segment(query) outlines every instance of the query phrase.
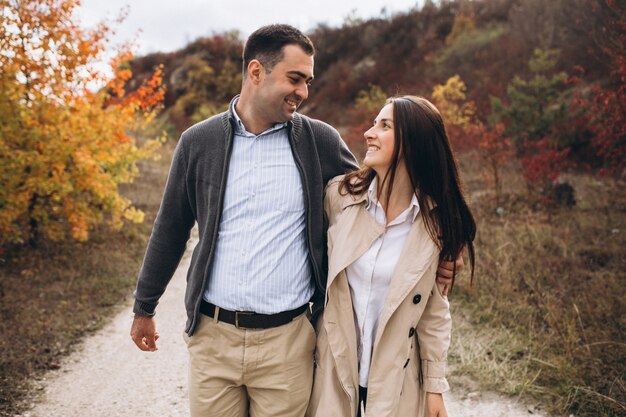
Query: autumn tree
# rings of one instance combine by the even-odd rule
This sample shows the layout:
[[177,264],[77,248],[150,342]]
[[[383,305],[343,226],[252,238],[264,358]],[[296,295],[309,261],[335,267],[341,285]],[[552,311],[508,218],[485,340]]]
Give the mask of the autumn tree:
[[474,148],[477,143],[477,134],[480,123],[477,118],[476,111],[476,107],[473,101],[467,100],[466,93],[467,89],[465,84],[459,75],[454,75],[447,80],[445,84],[436,85],[433,89],[432,96],[433,102],[440,112],[445,123],[447,132],[450,140],[456,150],[468,150]]
[[[41,238],[86,240],[92,226],[104,223],[119,228],[124,220],[142,221],[142,213],[133,206],[130,200],[119,194],[118,185],[132,181],[138,172],[136,162],[151,155],[158,144],[156,139],[138,147],[131,133],[152,119],[163,97],[161,70],[157,70],[134,92],[125,91],[126,81],[132,76],[127,62],[133,56],[124,48],[112,61],[113,76],[107,78],[93,66],[100,61],[110,32],[109,26],[103,23],[91,30],[82,29],[75,15],[78,0],[13,0],[2,2],[0,30],[0,245],[34,243]],[[97,85],[104,86],[93,92]]]
[[172,110],[172,117],[179,122],[181,128],[185,127],[192,123],[196,123],[225,110],[233,96],[239,92],[242,80],[241,69],[236,67],[235,63],[229,59],[225,59],[219,73],[199,54],[186,57],[177,69],[173,71],[171,79],[171,86],[175,93],[179,96]]
[[517,154],[522,160],[523,174],[530,188],[538,192],[549,199],[554,184],[562,171],[570,165],[568,160],[569,148],[566,133],[562,128],[571,116],[568,111],[567,100],[563,97],[568,77],[564,72],[553,73],[557,60],[557,51],[536,49],[528,64],[533,77],[528,81],[516,75],[507,88],[508,104],[495,97],[491,97],[492,112],[489,118],[491,124],[503,123],[506,127],[505,134],[513,140]]
[[485,125],[478,117],[475,103],[466,97],[466,86],[460,76],[456,75],[447,80],[445,84],[437,85],[433,88],[432,97],[434,103],[439,110],[446,125],[448,135],[456,150],[464,151],[477,149],[482,163],[481,173],[486,180],[488,185],[494,190],[496,208],[500,205],[502,193],[502,171],[512,154],[510,150],[510,143],[505,134],[504,124],[499,123],[492,127]]
[[467,36],[473,32],[476,27],[474,19],[470,16],[463,14],[459,14],[455,16],[454,22],[452,28],[445,41],[446,45],[450,45],[454,43],[457,39]]
[[175,118],[181,118],[187,121],[195,117],[200,113],[202,117],[206,113],[213,113],[217,111],[212,104],[210,93],[215,81],[215,71],[207,62],[197,55],[193,55],[184,60],[183,64],[172,73],[172,87],[179,97],[173,109]]
[[502,172],[504,167],[509,161],[513,154],[511,150],[510,141],[505,134],[505,127],[501,122],[492,127],[486,126],[482,124],[478,126],[479,144],[479,154],[483,163],[481,171],[486,180],[492,187],[494,192],[496,208],[501,206],[502,202],[503,180]]
[[595,135],[591,143],[604,163],[600,173],[623,178],[626,174],[626,57],[621,56],[621,63],[613,73],[615,87],[611,88],[594,87],[589,102],[589,113],[591,117],[591,127]]
[[524,140],[532,141],[539,140],[550,134],[555,125],[567,117],[567,108],[565,100],[561,100],[561,96],[566,86],[567,74],[563,72],[551,73],[557,62],[557,51],[536,49],[533,56],[529,62],[529,68],[534,77],[528,80],[515,76],[508,86],[507,93],[509,103],[505,104],[502,100],[496,97],[492,97],[493,116],[492,121],[499,120],[506,124],[506,133],[514,140],[519,151],[523,150]]
[[[574,108],[585,112],[585,119],[592,134],[591,146],[601,161],[601,167],[599,171],[601,175],[609,174],[618,178],[626,176],[626,4],[608,1],[595,3],[594,9],[603,8],[608,16],[601,38],[604,42],[600,51],[612,68],[610,75],[602,84],[597,84],[579,90],[574,97]],[[573,84],[581,84],[581,80],[576,77],[572,77]],[[598,35],[595,30],[589,33],[595,39]]]

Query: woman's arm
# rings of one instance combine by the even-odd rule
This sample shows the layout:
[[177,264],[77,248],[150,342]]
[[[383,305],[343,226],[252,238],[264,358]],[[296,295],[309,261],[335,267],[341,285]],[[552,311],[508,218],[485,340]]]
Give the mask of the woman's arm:
[[423,388],[426,392],[440,394],[450,389],[446,378],[447,366],[447,352],[450,344],[451,332],[451,318],[448,300],[442,293],[442,284],[433,283],[432,294],[429,298],[424,311],[418,323],[416,335],[419,343],[421,362],[421,368],[423,380]]

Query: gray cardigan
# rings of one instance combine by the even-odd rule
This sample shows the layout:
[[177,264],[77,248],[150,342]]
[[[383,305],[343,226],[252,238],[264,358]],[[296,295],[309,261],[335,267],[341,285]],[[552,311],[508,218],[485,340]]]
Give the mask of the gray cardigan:
[[[161,205],[156,219],[139,275],[135,295],[134,313],[153,316],[159,299],[165,290],[184,253],[191,229],[196,221],[199,228],[199,242],[193,253],[188,273],[185,302],[188,320],[185,331],[192,336],[198,322],[199,308],[209,275],[223,204],[224,191],[232,147],[234,119],[230,109],[191,127],[183,133],[175,150]],[[334,128],[325,123],[296,113],[288,125],[290,143],[303,185],[307,228],[307,242],[316,290],[312,300],[314,315],[322,308],[327,275],[326,252],[326,224],[323,213],[323,188],[331,178],[357,168],[356,161]]]

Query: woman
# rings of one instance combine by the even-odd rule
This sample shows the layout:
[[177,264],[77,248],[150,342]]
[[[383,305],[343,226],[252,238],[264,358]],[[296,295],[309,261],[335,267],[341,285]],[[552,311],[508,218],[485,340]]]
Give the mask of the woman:
[[446,355],[450,340],[451,320],[447,298],[442,285],[435,282],[437,266],[441,259],[456,259],[467,247],[473,278],[475,222],[461,192],[458,171],[439,112],[430,102],[420,97],[405,96],[389,99],[365,135],[367,150],[362,169],[334,179],[328,185],[325,197],[325,210],[329,221],[328,238],[329,269],[325,310],[317,323],[316,369],[312,396],[307,415],[320,417],[369,415],[374,417],[415,416],[447,417],[442,395],[449,388],[446,378]]

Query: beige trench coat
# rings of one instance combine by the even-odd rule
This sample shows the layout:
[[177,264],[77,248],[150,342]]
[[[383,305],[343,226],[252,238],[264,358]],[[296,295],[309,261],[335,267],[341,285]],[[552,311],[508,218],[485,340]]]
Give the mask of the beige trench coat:
[[[367,416],[380,417],[426,417],[425,400],[426,392],[442,393],[450,389],[446,380],[446,358],[450,340],[451,320],[447,298],[442,296],[440,286],[435,281],[439,257],[439,249],[426,230],[422,217],[417,215],[393,275],[380,319],[374,344],[368,383]],[[316,323],[317,341],[315,355],[315,373],[312,394],[307,416],[324,417],[354,417],[357,413],[358,396],[357,341],[350,291],[345,272],[345,268],[359,258],[385,230],[366,210],[367,198],[365,193],[358,197],[338,195],[338,183],[342,177],[336,177],[327,187],[325,198],[325,211],[329,221],[328,238],[329,271],[324,312]]]

